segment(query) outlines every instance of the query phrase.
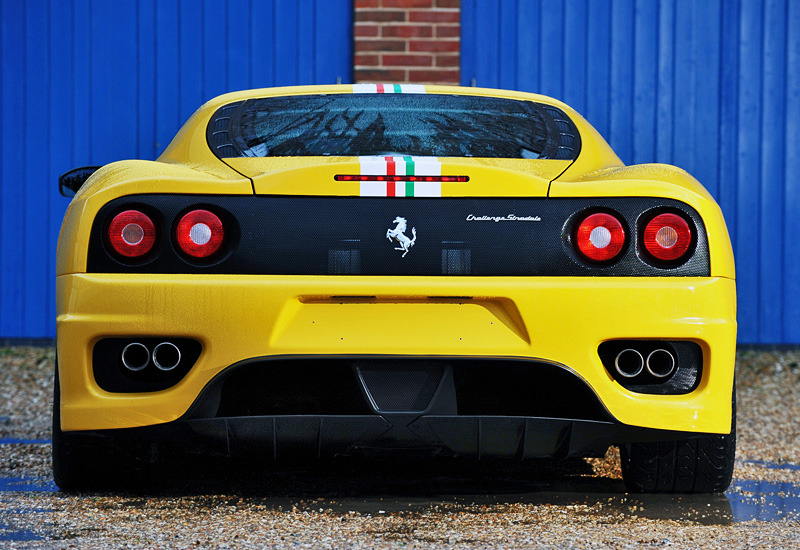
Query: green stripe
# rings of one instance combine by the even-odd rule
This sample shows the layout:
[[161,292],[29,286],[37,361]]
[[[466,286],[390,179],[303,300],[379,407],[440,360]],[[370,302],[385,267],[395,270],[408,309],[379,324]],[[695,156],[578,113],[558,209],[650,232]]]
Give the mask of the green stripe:
[[[411,156],[406,156],[402,158],[404,158],[406,169],[405,168],[406,175],[415,175],[415,164]],[[405,196],[410,197],[414,197],[415,186],[415,182],[406,182],[406,192]]]
[[406,167],[406,174],[404,175],[415,175],[415,164],[411,156],[405,156],[404,159]]
[[402,92],[401,87],[399,84],[394,84],[394,93],[400,93]]

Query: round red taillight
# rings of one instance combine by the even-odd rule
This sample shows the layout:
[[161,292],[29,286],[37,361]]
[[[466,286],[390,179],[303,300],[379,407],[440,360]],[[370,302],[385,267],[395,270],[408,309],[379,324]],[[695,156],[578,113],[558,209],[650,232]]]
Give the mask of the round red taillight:
[[692,245],[693,239],[692,232],[687,221],[679,215],[671,213],[664,213],[656,216],[648,222],[644,229],[643,236],[643,244],[648,253],[654,258],[661,261],[673,262],[682,258]]
[[576,246],[581,255],[592,261],[605,262],[612,260],[620,254],[625,244],[626,238],[625,230],[619,219],[610,213],[594,213],[585,218],[578,226],[576,233]]
[[223,243],[224,235],[224,230],[222,222],[218,216],[208,210],[198,209],[189,212],[182,217],[176,227],[175,237],[178,247],[186,254],[194,258],[207,258],[219,250]]
[[153,221],[145,214],[137,210],[127,210],[115,215],[108,228],[108,240],[115,252],[122,256],[129,258],[138,258],[148,253],[152,248],[156,239],[156,230]]

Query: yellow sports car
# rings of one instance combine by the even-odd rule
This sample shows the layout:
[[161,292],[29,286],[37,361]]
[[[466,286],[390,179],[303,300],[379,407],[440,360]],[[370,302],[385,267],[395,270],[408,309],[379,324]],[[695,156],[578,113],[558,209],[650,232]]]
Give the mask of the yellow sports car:
[[721,211],[709,193],[685,171],[665,164],[625,166],[595,129],[567,105],[540,95],[488,89],[410,85],[358,84],[266,89],[226,94],[205,104],[191,117],[157,161],[131,160],[71,171],[60,178],[62,194],[74,194],[60,233],[57,262],[57,368],[54,407],[53,464],[56,483],[65,491],[104,484],[111,475],[128,476],[176,445],[231,456],[250,454],[276,459],[346,455],[380,456],[387,451],[479,458],[602,457],[610,445],[620,446],[624,479],[629,490],[651,492],[721,492],[730,484],[735,448],[734,362],[736,335],[735,273],[731,246]]

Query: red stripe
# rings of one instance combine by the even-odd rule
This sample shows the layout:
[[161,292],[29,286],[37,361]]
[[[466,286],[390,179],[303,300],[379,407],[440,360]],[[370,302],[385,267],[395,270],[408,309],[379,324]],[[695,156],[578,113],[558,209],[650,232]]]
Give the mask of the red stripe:
[[377,93],[384,93],[384,85],[382,84],[377,84]]
[[[393,157],[389,156],[384,157],[387,164],[387,175],[395,175],[396,169],[396,165]],[[387,184],[387,197],[395,197],[395,183],[390,180]],[[382,86],[384,85],[379,85],[382,92]]]

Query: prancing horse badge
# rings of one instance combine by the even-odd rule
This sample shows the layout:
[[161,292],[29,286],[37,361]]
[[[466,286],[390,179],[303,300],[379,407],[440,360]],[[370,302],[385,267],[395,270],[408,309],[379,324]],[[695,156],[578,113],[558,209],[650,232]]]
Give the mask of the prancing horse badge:
[[401,245],[394,250],[403,251],[402,257],[404,257],[415,243],[416,239],[416,232],[415,227],[412,227],[412,232],[413,238],[409,239],[405,234],[407,227],[407,220],[404,218],[399,216],[394,219],[393,223],[397,224],[394,229],[387,229],[386,236],[390,242],[394,239]]

